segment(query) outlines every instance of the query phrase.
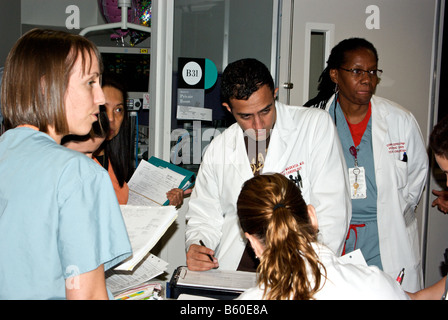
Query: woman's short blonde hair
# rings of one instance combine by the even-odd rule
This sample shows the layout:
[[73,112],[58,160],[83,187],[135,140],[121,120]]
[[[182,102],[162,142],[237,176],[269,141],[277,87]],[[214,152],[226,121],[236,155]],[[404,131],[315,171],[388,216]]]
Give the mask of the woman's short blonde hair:
[[6,129],[11,129],[23,124],[33,125],[43,132],[48,132],[48,126],[54,127],[56,133],[64,135],[69,133],[65,107],[65,97],[70,76],[76,61],[81,56],[83,73],[88,72],[92,64],[92,59],[97,58],[102,72],[102,62],[100,53],[94,44],[84,37],[61,31],[42,29],[33,29],[22,36],[13,47],[6,60],[1,90],[1,107]]

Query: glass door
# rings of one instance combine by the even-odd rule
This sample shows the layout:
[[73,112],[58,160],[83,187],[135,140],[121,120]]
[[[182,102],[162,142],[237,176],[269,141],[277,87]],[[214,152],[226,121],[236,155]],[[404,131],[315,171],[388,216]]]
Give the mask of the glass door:
[[172,90],[171,113],[170,162],[197,172],[204,151],[213,139],[234,122],[233,116],[220,104],[220,77],[228,63],[243,58],[255,58],[266,64],[275,78],[276,70],[278,0],[174,0],[173,54],[172,65]]

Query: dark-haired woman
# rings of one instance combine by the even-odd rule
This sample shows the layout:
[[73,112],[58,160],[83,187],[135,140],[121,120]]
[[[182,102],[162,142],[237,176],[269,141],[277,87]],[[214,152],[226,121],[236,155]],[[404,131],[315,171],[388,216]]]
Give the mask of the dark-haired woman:
[[[103,146],[95,155],[95,159],[108,171],[120,204],[127,204],[129,196],[129,188],[127,183],[131,177],[134,170],[131,160],[131,147],[130,122],[129,113],[126,106],[127,96],[127,92],[122,83],[110,75],[103,76],[102,86],[106,102],[105,104],[106,112],[109,118],[110,128],[106,141]],[[183,203],[184,195],[191,193],[191,189],[184,191],[179,188],[175,188],[167,192],[167,197],[169,204],[177,207]]]
[[126,107],[127,92],[121,82],[109,75],[103,76],[102,86],[105,97],[105,107],[109,122],[109,130],[105,142],[102,146],[94,155],[95,159],[108,171],[115,190],[119,204],[127,204],[129,195],[129,189],[127,183],[131,176],[133,171],[131,163],[131,148],[130,121],[128,111]]
[[364,38],[351,38],[342,41],[332,49],[326,68],[321,75],[318,96],[306,103],[307,106],[317,107],[327,110],[335,123],[344,153],[350,181],[352,202],[352,220],[345,247],[345,253],[360,248],[369,265],[375,265],[395,277],[405,268],[403,287],[408,291],[413,292],[422,288],[422,269],[415,209],[420,199],[426,180],[428,165],[427,153],[417,121],[410,112],[394,102],[374,95],[382,71],[378,68],[378,54],[374,46]]
[[328,247],[317,242],[317,235],[318,223],[314,207],[305,203],[300,190],[293,182],[279,173],[258,175],[244,183],[237,202],[238,217],[242,228],[260,262],[258,269],[258,286],[247,290],[238,299],[261,300],[259,299],[274,300],[347,299],[353,300],[360,299],[405,299],[409,298],[400,286],[398,282],[377,268],[342,262]]

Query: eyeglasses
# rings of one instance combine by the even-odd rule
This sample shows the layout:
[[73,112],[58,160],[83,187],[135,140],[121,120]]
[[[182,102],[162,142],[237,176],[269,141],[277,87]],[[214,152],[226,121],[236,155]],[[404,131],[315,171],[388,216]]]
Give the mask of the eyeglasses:
[[366,73],[371,77],[381,77],[383,71],[379,69],[371,70],[365,70],[357,68],[355,69],[346,69],[341,67],[338,69],[341,69],[345,71],[350,72],[352,76],[356,78],[359,78],[363,77]]

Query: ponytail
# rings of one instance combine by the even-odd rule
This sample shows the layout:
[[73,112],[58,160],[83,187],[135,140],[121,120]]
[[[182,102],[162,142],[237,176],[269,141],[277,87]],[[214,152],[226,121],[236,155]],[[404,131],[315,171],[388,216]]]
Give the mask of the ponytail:
[[244,231],[256,236],[264,243],[265,249],[260,259],[260,264],[257,270],[259,274],[258,283],[264,287],[264,298],[272,300],[285,299],[313,299],[314,294],[319,290],[321,283],[321,269],[325,269],[319,260],[311,244],[316,241],[316,232],[309,218],[307,207],[296,185],[280,174],[258,175],[245,183],[238,200],[238,213],[241,225]]

